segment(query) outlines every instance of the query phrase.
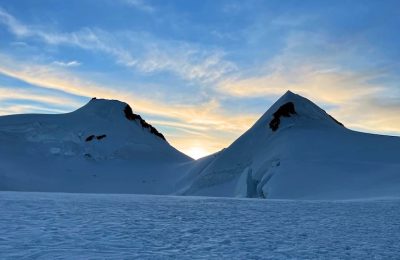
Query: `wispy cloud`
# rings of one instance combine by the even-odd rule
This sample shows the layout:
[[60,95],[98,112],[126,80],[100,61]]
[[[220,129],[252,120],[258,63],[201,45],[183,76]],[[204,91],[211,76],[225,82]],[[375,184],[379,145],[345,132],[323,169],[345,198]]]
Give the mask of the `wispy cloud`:
[[[83,19],[82,27],[76,27],[80,21],[70,24],[61,19],[52,24],[39,22],[43,17],[37,15],[32,23],[29,16],[15,17],[4,9],[0,9],[0,24],[12,34],[5,34],[5,41],[10,41],[9,51],[0,54],[0,73],[31,84],[39,88],[56,90],[57,96],[52,100],[50,95],[41,96],[39,92],[16,92],[14,96],[10,87],[0,93],[3,113],[38,111],[39,107],[34,104],[43,104],[42,108],[59,110],[56,104],[67,102],[57,98],[66,92],[88,99],[93,96],[123,100],[131,104],[136,112],[141,113],[164,132],[173,145],[185,151],[197,146],[211,152],[226,146],[250,126],[268,107],[272,101],[288,89],[310,98],[348,126],[363,130],[378,129],[383,132],[400,132],[398,102],[392,101],[389,106],[385,101],[390,88],[380,79],[388,77],[387,65],[379,62],[375,46],[369,46],[371,41],[363,41],[363,35],[357,27],[349,30],[357,32],[356,36],[337,26],[332,27],[336,20],[325,19],[319,9],[303,12],[289,6],[284,12],[272,5],[265,4],[256,6],[238,1],[217,4],[215,10],[209,10],[210,21],[198,21],[199,15],[204,15],[205,9],[199,7],[199,12],[186,13],[186,5],[156,1],[134,0],[121,0],[107,6],[110,10],[97,9],[105,14],[122,8],[144,20],[143,24],[135,18],[124,17],[123,24],[118,24],[117,18],[107,25],[107,19],[93,22],[89,16]],[[13,98],[23,101],[24,97],[33,102],[24,104],[7,102]],[[85,65],[77,71],[71,68],[81,63]],[[168,8],[168,14],[161,12],[163,8]],[[81,4],[72,4],[73,8],[79,8]],[[160,85],[160,79],[165,80],[165,85]],[[103,82],[113,82],[111,87]],[[73,103],[76,108],[83,104]],[[38,53],[44,48],[49,51]],[[392,82],[392,88],[399,87]]]
[[[385,97],[388,93],[393,92],[393,88],[384,84],[382,80],[390,76],[385,66],[373,66],[373,62],[365,60],[362,67],[351,67],[355,60],[363,59],[358,49],[354,47],[354,42],[346,46],[346,43],[332,44],[322,33],[301,33],[289,34],[286,44],[281,52],[271,59],[258,69],[252,71],[251,75],[242,74],[219,81],[217,88],[222,94],[245,100],[262,97],[277,98],[288,90],[296,92],[309,98],[325,108],[340,121],[349,127],[361,130],[400,133],[400,117],[397,112],[400,102],[396,102],[391,106],[386,106],[379,97]],[[374,59],[371,55],[368,59]],[[360,42],[358,46],[364,43]]]
[[164,71],[169,71],[179,75],[181,77],[190,80],[200,80],[204,82],[210,82],[215,81],[232,72],[238,70],[234,63],[224,60],[224,53],[220,51],[204,51],[181,45],[180,47],[174,46],[172,49],[171,46],[155,46],[143,59],[138,61],[136,65],[140,70],[145,72]]
[[65,67],[77,67],[81,65],[81,63],[75,60],[71,61],[66,61],[68,62],[60,61],[55,61],[52,63],[58,66]]
[[359,130],[369,132],[391,134],[399,135],[400,123],[400,100],[392,97],[380,97],[377,95],[366,98],[355,98],[352,103],[351,101],[344,106],[340,106],[332,110],[331,113],[338,118],[345,122],[348,127]]
[[[168,140],[179,149],[184,149],[192,144],[198,143],[202,141],[205,135],[211,135],[209,138],[215,141],[210,147],[204,147],[211,152],[217,150],[228,145],[233,139],[255,122],[258,115],[242,113],[232,114],[228,111],[224,110],[216,99],[207,100],[201,103],[195,104],[191,102],[181,103],[172,103],[167,100],[163,100],[149,99],[131,90],[122,92],[118,89],[109,87],[78,76],[60,67],[32,64],[25,62],[21,63],[6,55],[0,53],[0,58],[2,62],[0,65],[0,74],[15,78],[41,88],[52,89],[79,96],[108,98],[121,100],[131,104],[134,110],[147,116],[154,116],[158,118],[163,118],[155,121],[157,126],[165,127],[167,128],[172,126],[177,130],[186,131],[188,134],[183,137],[170,136],[166,133]],[[26,97],[36,101],[46,102],[47,97],[40,97],[33,95],[27,95]],[[13,97],[13,92],[3,93],[4,98],[9,98]],[[59,99],[57,102],[63,103]]]
[[331,114],[348,127],[364,131],[369,131],[391,133],[399,133],[400,129],[400,101],[390,106],[381,99],[376,98],[390,92],[390,89],[374,81],[385,73],[377,71],[367,71],[358,73],[354,72],[344,72],[332,70],[317,72],[313,70],[309,70],[301,69],[294,75],[290,73],[280,73],[264,76],[221,82],[220,89],[223,93],[246,99],[265,97],[277,97],[283,94],[287,90],[291,90],[312,100],[321,106],[326,108]]
[[206,50],[183,42],[175,41],[165,41],[148,34],[128,31],[118,32],[111,33],[97,28],[84,28],[78,31],[70,32],[54,32],[25,25],[0,8],[0,22],[7,26],[12,33],[19,37],[26,38],[31,37],[38,38],[48,44],[53,45],[62,45],[73,46],[84,49],[89,51],[102,52],[107,54],[115,59],[116,63],[145,73],[164,72],[170,72],[186,80],[198,80],[204,82],[208,82],[218,80],[223,76],[237,70],[236,65],[232,62],[228,61],[224,59],[225,53],[220,50]]
[[385,74],[381,71],[347,72],[331,69],[322,70],[314,68],[309,64],[303,64],[294,71],[291,70],[277,71],[270,72],[265,75],[246,78],[242,79],[236,78],[223,81],[220,83],[219,88],[223,93],[239,97],[245,97],[276,96],[282,94],[287,90],[291,90],[315,100],[329,104],[341,104],[350,101],[356,97],[372,96],[383,90],[382,86],[370,82],[377,78]]
[[[13,87],[0,85],[0,102],[2,105],[0,115],[5,115],[19,113],[25,113],[28,111],[31,113],[40,111],[49,113],[55,113],[66,112],[65,110],[76,108],[76,107],[82,105],[75,99],[70,97],[62,96],[55,96],[54,94],[46,93],[33,89],[24,89]],[[32,103],[35,103],[39,105],[32,106]],[[49,106],[53,108],[44,109],[45,107],[49,107]],[[29,110],[27,110],[27,105],[29,104]],[[26,101],[24,102],[15,102],[17,101]],[[33,106],[35,108],[32,110]]]
[[16,41],[9,43],[13,46],[22,47],[27,47],[29,46],[26,42],[20,41]]
[[0,7],[0,23],[1,23],[5,24],[12,33],[16,35],[21,37],[25,36],[29,36],[31,35],[31,31],[24,25],[21,23],[11,15],[5,11],[5,10]]
[[71,107],[75,107],[81,104],[74,99],[62,96],[54,96],[54,94],[44,94],[43,92],[37,91],[30,89],[22,89],[8,86],[4,86],[0,85],[0,101],[12,99],[23,99],[35,101],[48,104],[60,105],[61,104],[67,104]]
[[2,106],[0,109],[0,115],[22,114],[28,113],[26,112],[29,111],[29,113],[38,113],[47,114],[61,113],[65,112],[61,109],[54,109],[56,108],[47,109],[42,105],[44,104],[35,104],[37,105],[29,104],[2,104]]
[[127,64],[134,64],[136,61],[128,51],[119,46],[118,41],[114,39],[113,35],[99,29],[84,28],[78,31],[70,32],[56,32],[33,26],[29,26],[22,23],[3,9],[0,8],[0,23],[4,24],[9,30],[12,33],[18,37],[23,38],[28,38],[32,37],[37,38],[51,45],[66,45],[78,47],[90,51],[100,51],[110,55],[115,58],[118,63]]
[[150,1],[140,0],[122,0],[122,2],[128,5],[136,8],[142,11],[148,12],[151,13],[155,12],[156,8],[148,3]]

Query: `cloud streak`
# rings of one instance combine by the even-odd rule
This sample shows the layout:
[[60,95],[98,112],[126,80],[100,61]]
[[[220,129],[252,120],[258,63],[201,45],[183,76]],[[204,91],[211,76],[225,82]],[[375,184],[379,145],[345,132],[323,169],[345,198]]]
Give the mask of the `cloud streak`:
[[58,66],[65,67],[77,67],[81,65],[81,63],[77,61],[76,62],[75,60],[66,62],[60,61],[55,61],[52,63]]
[[[4,24],[15,36],[22,38],[37,38],[50,45],[61,45],[77,47],[88,51],[105,53],[114,58],[116,63],[145,73],[166,72],[170,72],[186,80],[198,80],[202,82],[208,82],[215,81],[221,78],[225,75],[237,70],[236,65],[232,62],[224,60],[225,52],[218,50],[210,50],[206,51],[185,43],[177,41],[165,41],[145,33],[127,31],[115,32],[111,33],[97,28],[84,28],[78,31],[70,32],[53,32],[36,27],[23,24],[10,14],[0,8],[0,23]],[[141,1],[132,1],[132,3],[141,3]]]
[[[183,149],[183,151],[192,144],[197,143],[201,143],[205,136],[214,133],[213,143],[211,147],[204,147],[208,151],[213,152],[217,146],[219,148],[227,146],[232,139],[245,130],[257,120],[257,115],[243,113],[239,114],[232,114],[222,108],[217,100],[210,100],[197,104],[189,104],[169,103],[165,100],[158,101],[154,99],[151,100],[132,91],[127,91],[123,92],[77,76],[65,70],[61,67],[57,68],[44,65],[21,63],[14,60],[3,53],[0,57],[3,61],[0,65],[0,73],[9,77],[15,78],[41,88],[58,90],[70,94],[87,97],[98,97],[121,100],[131,104],[135,111],[142,113],[146,116],[152,116],[164,118],[161,120],[155,120],[157,126],[167,127],[172,127],[187,133],[184,138],[180,137],[172,138],[166,133],[167,138],[179,149]],[[52,103],[49,97],[40,97],[31,93],[26,98],[46,103]],[[10,91],[3,93],[3,98],[11,98],[15,95]],[[64,103],[65,101],[55,99],[54,102],[59,103]],[[232,138],[219,138],[218,135],[228,136]],[[211,145],[211,141],[207,144]],[[22,94],[17,97],[22,97]]]
[[265,96],[276,96],[282,94],[287,90],[291,90],[315,100],[329,104],[342,104],[350,101],[357,97],[370,96],[376,94],[384,89],[381,85],[369,83],[374,79],[378,78],[384,74],[383,72],[369,71],[360,73],[331,70],[320,71],[305,64],[295,71],[289,71],[273,72],[267,75],[242,79],[231,79],[221,82],[218,89],[223,93],[239,97],[247,98]]
[[[344,43],[337,44],[330,44],[330,40],[320,33],[302,33],[289,34],[282,52],[272,58],[252,75],[238,75],[224,79],[218,83],[217,88],[221,95],[226,95],[243,100],[250,100],[261,97],[270,98],[277,98],[288,90],[292,91],[307,97],[326,109],[340,121],[349,127],[364,131],[395,133],[400,134],[400,118],[398,114],[400,102],[393,102],[390,107],[382,100],[389,100],[387,95],[394,92],[393,88],[383,83],[385,78],[393,78],[389,69],[384,66],[374,66],[372,62],[363,61],[364,66],[352,68],[352,64],[355,60],[359,60],[360,50]],[[371,55],[368,59],[375,59]]]
[[[205,9],[203,4],[199,5],[199,10],[188,12],[186,5],[161,1],[121,0],[107,5],[108,11],[96,6],[98,13],[110,14],[116,10],[127,9],[121,19],[98,21],[89,16],[70,23],[67,15],[50,26],[48,22],[40,24],[41,15],[36,16],[34,22],[29,22],[29,14],[16,17],[0,7],[0,24],[11,33],[4,33],[8,42],[0,52],[0,74],[26,82],[43,90],[56,90],[57,96],[52,100],[52,94],[41,95],[41,91],[19,90],[13,93],[7,83],[16,83],[5,79],[0,97],[4,113],[39,111],[37,104],[41,104],[44,111],[69,111],[70,107],[63,107],[58,104],[69,103],[76,108],[82,106],[81,102],[94,96],[126,101],[164,132],[173,145],[186,152],[199,146],[212,153],[228,145],[252,124],[268,107],[272,101],[289,89],[310,98],[348,126],[361,130],[377,129],[382,132],[399,133],[398,102],[389,98],[387,94],[398,87],[393,79],[394,68],[391,73],[386,59],[381,59],[370,38],[364,38],[369,32],[363,31],[350,19],[341,23],[355,25],[347,31],[330,24],[337,24],[336,16],[320,9],[297,12],[295,7],[288,5],[288,10],[275,13],[274,5],[263,4],[255,7],[247,3],[222,4],[221,11]],[[335,16],[334,20],[326,20],[325,15]],[[82,7],[75,3],[70,5],[72,9]],[[78,96],[69,101],[71,94]],[[390,85],[384,82],[391,77]],[[200,19],[206,14],[210,19]],[[29,101],[22,105],[24,97]],[[45,11],[54,11],[54,6]],[[13,106],[12,99],[18,100]]]
[[289,73],[277,73],[264,76],[235,80],[223,81],[219,87],[222,93],[245,99],[263,97],[278,97],[287,90],[291,90],[312,100],[329,111],[332,115],[348,127],[363,131],[369,131],[394,134],[400,132],[400,103],[398,100],[390,105],[388,103],[388,98],[383,98],[386,94],[392,91],[374,80],[386,74],[383,72],[369,71],[361,73],[351,72],[342,72],[333,70],[329,70],[318,72],[314,70],[303,70],[296,76]]
[[60,96],[56,96],[53,94],[47,93],[43,93],[43,91],[39,91],[31,89],[23,89],[7,86],[0,86],[0,103],[3,105],[0,111],[0,115],[5,115],[30,112],[31,113],[35,112],[48,113],[60,113],[65,112],[66,109],[72,109],[76,107],[82,105],[75,99],[70,97]]
[[16,35],[20,37],[22,37],[31,36],[31,32],[26,26],[21,23],[11,15],[5,11],[5,10],[0,7],[0,23],[2,23],[7,26],[10,31],[11,32]]
[[156,11],[156,8],[147,3],[148,1],[147,2],[142,0],[122,0],[123,3],[138,9],[145,12],[152,13]]

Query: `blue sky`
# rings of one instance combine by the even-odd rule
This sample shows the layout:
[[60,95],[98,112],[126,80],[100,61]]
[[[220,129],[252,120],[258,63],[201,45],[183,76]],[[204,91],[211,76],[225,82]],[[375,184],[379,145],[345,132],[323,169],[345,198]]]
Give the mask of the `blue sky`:
[[72,111],[83,105],[93,96],[123,100],[131,104],[135,111],[141,114],[163,132],[172,145],[194,157],[217,151],[228,145],[259,118],[277,98],[289,89],[311,99],[349,127],[358,130],[396,135],[400,134],[400,88],[399,83],[400,61],[400,3],[396,1],[232,1],[174,1],[162,0],[158,1],[132,0],[12,1],[0,0],[0,114],[31,113],[56,113]]

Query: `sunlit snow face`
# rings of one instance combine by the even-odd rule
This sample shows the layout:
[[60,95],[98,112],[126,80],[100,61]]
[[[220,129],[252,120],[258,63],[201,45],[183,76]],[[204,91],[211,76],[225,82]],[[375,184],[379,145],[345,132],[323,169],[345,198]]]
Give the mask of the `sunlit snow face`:
[[204,148],[200,147],[192,147],[187,150],[187,154],[191,157],[195,159],[198,159],[205,156],[209,154]]

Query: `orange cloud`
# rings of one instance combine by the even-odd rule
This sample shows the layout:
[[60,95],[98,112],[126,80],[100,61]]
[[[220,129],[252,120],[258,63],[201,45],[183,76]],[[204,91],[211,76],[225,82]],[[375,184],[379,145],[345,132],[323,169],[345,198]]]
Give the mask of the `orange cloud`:
[[[168,103],[162,100],[150,100],[132,91],[126,92],[122,92],[89,80],[76,76],[66,69],[58,66],[51,66],[17,62],[5,55],[0,55],[2,62],[0,65],[0,73],[23,81],[42,88],[53,89],[80,96],[89,97],[97,97],[121,100],[131,104],[135,111],[147,115],[151,115],[164,118],[161,120],[148,120],[157,126],[161,126],[164,128],[172,126],[183,132],[182,137],[176,136],[166,132],[167,139],[176,147],[184,152],[200,142],[206,151],[214,152],[229,145],[234,139],[222,138],[216,136],[210,138],[214,141],[205,141],[205,136],[214,135],[214,133],[224,133],[225,136],[232,136],[236,137],[250,126],[257,119],[257,115],[244,114],[232,114],[228,111],[224,111],[217,100],[212,100],[198,104],[190,104]],[[66,102],[60,98],[53,98],[44,96],[40,97],[31,93],[25,97],[38,101],[51,104],[60,103]],[[4,90],[2,96],[5,98],[15,97],[14,93]],[[77,108],[84,104],[75,104]],[[15,93],[21,97],[23,93]],[[18,112],[23,112],[23,110],[18,110]]]

